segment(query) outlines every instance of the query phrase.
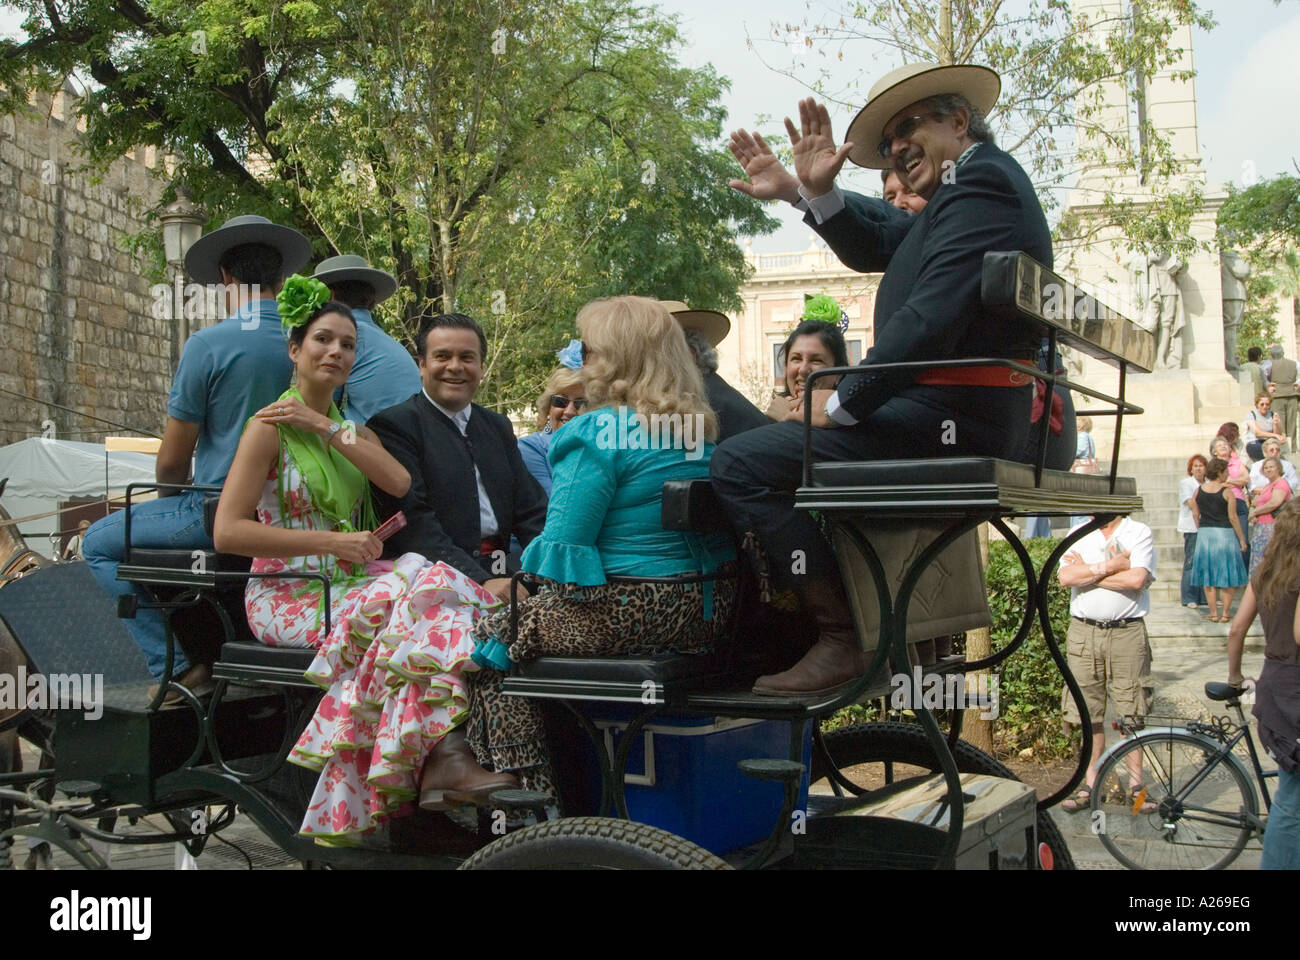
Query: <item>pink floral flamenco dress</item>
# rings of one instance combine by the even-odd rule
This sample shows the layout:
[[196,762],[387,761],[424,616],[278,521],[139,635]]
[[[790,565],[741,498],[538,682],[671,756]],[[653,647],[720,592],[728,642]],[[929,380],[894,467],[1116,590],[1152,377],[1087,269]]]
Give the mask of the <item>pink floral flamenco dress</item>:
[[[391,815],[408,813],[417,794],[421,764],[442,737],[469,717],[464,673],[478,669],[471,661],[473,627],[485,608],[497,605],[498,599],[455,569],[408,552],[394,561],[372,561],[363,568],[328,555],[253,560],[252,573],[323,572],[330,578],[330,631],[325,633],[320,581],[301,579],[251,579],[246,590],[246,615],[255,638],[274,647],[314,647],[318,654],[305,675],[325,691],[312,719],[290,753],[289,761],[321,773],[300,831],[324,843],[350,843]],[[300,530],[359,529],[361,503],[369,498],[364,488],[348,523],[335,523],[319,506],[284,440],[277,464],[270,474],[256,509],[261,523]]]

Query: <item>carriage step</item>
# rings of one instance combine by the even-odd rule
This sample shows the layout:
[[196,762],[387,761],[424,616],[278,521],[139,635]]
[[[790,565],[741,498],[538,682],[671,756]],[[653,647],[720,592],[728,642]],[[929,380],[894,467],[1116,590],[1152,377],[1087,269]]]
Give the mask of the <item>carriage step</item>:
[[802,776],[806,766],[802,763],[797,761],[768,758],[742,760],[737,765],[746,776],[763,781],[797,782]]
[[91,797],[103,791],[103,786],[99,781],[70,779],[58,781],[57,787],[60,792],[69,797]]
[[545,792],[519,789],[504,789],[493,791],[490,795],[490,801],[493,806],[510,812],[527,811],[534,812],[540,816],[545,814],[548,808],[553,802],[550,796]]

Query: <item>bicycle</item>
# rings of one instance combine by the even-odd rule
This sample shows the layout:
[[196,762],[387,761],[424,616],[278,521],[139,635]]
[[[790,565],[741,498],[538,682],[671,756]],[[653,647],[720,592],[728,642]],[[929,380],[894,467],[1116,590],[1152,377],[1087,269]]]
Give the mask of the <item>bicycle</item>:
[[1189,721],[1178,727],[1145,728],[1141,718],[1126,717],[1114,724],[1126,737],[1103,754],[1092,791],[1090,807],[1094,832],[1113,856],[1128,869],[1222,869],[1235,860],[1250,839],[1262,836],[1267,814],[1260,816],[1257,796],[1235,747],[1245,741],[1266,812],[1271,802],[1265,779],[1278,776],[1276,771],[1265,772],[1241,706],[1243,689],[1212,681],[1204,686],[1206,697],[1236,711],[1237,723],[1224,716],[1207,722]]

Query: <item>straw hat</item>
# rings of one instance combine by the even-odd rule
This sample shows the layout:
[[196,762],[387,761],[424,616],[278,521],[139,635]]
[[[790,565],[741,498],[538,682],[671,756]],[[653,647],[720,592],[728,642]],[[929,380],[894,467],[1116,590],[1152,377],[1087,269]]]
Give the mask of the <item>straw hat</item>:
[[363,257],[356,255],[342,255],[325,259],[317,267],[312,277],[332,287],[338,283],[348,280],[356,280],[364,282],[374,288],[376,296],[376,303],[384,301],[395,293],[397,288],[397,279],[385,271],[370,267]]
[[276,224],[264,217],[256,215],[243,215],[232,218],[215,230],[199,238],[191,247],[185,257],[185,271],[199,284],[221,284],[219,261],[229,249],[246,244],[263,244],[278,250],[282,259],[282,278],[294,274],[307,263],[311,255],[311,242],[301,233],[291,228]]
[[872,86],[867,102],[849,126],[845,139],[855,145],[849,157],[856,165],[876,169],[885,169],[891,165],[889,160],[880,157],[877,151],[885,126],[894,115],[911,104],[937,95],[956,94],[963,96],[986,117],[998,99],[1001,83],[999,75],[990,68],[976,65],[943,66],[930,63],[918,63],[903,66],[888,73]]
[[722,313],[710,310],[693,310],[681,301],[660,301],[684,329],[691,329],[700,331],[712,346],[716,347],[729,334],[730,320]]

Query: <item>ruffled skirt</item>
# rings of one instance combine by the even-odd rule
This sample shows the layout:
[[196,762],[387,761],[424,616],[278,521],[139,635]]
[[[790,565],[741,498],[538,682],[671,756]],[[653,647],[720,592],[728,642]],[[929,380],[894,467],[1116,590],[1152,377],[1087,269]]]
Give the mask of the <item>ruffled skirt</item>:
[[[445,563],[432,564],[417,554],[405,554],[394,562],[369,564],[367,577],[340,594],[331,590],[331,630],[323,639],[306,676],[325,690],[313,717],[288,756],[291,762],[321,772],[300,831],[322,842],[345,842],[374,828],[387,817],[406,812],[417,795],[420,766],[441,737],[468,718],[468,699],[463,674],[478,668],[470,661],[473,628],[483,609],[497,604],[497,598]],[[312,627],[318,615],[318,591],[303,589],[311,582],[292,580],[253,580],[245,598],[251,629],[262,641],[274,645],[318,634]]]
[[1234,531],[1227,527],[1203,527],[1198,530],[1189,581],[1191,585],[1218,588],[1234,588],[1244,586],[1248,581],[1248,574],[1242,559],[1242,552]]

